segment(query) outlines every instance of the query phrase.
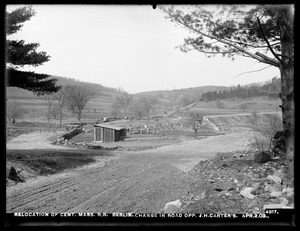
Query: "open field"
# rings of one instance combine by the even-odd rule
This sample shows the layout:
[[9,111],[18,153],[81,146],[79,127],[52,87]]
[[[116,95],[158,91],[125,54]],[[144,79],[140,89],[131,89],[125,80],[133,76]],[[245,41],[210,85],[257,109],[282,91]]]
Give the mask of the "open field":
[[[275,110],[280,111],[279,105],[281,104],[280,99],[268,99],[268,97],[263,96],[261,97],[256,97],[245,99],[234,98],[232,99],[227,99],[219,101],[202,102],[198,102],[193,108],[194,109],[200,110],[202,112],[206,115],[219,115],[226,114],[245,113],[254,111],[258,112],[277,111]],[[220,106],[219,102],[223,102],[222,106]],[[242,105],[247,105],[244,107],[240,105]]]

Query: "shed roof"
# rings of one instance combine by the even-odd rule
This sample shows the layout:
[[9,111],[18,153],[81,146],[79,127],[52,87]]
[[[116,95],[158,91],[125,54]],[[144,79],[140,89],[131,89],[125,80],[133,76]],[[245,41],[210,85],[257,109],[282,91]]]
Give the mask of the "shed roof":
[[109,124],[94,124],[94,127],[102,127],[111,129],[116,130],[121,130],[126,128],[124,127],[116,126]]

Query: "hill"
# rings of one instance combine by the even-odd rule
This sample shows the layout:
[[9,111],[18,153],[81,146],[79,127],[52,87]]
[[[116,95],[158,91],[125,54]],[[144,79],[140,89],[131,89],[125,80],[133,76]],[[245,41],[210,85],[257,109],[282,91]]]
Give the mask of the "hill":
[[[57,76],[51,76],[58,79],[58,85],[64,86],[69,85],[77,85],[86,86],[90,87],[96,91],[96,95],[87,105],[85,112],[85,118],[88,120],[92,119],[93,121],[100,117],[108,116],[111,109],[111,105],[113,101],[118,94],[118,90],[113,88],[103,86],[100,84],[91,83],[75,80],[75,79]],[[37,122],[44,122],[46,119],[45,113],[47,108],[45,100],[43,96],[39,96],[35,95],[31,92],[20,88],[12,87],[6,87],[6,95],[7,103],[15,103],[19,104],[24,111],[20,120],[32,121]],[[69,112],[65,109],[65,123],[72,122],[76,122],[76,119],[71,116]],[[53,121],[57,122],[57,118]]]
[[[155,97],[157,100],[155,107],[156,112],[152,116],[157,116],[162,115],[166,116],[175,114],[185,108],[189,105],[193,105],[193,109],[201,110],[204,115],[229,114],[239,113],[247,111],[249,112],[254,111],[277,110],[280,103],[280,98],[274,99],[265,96],[245,98],[229,98],[217,99],[210,101],[201,101],[201,97],[208,92],[214,92],[229,91],[236,87],[214,86],[201,86],[199,87],[187,88],[172,90],[164,90],[143,92],[132,94],[133,99],[143,96],[150,97]],[[108,117],[112,117],[112,105],[115,99],[120,94],[117,89],[106,87],[99,84],[89,83],[80,81],[70,78],[56,76],[52,76],[58,79],[58,84],[63,86],[68,85],[75,85],[88,86],[96,90],[97,94],[87,105],[84,112],[84,121],[95,121],[99,118]],[[26,90],[13,87],[6,87],[6,97],[8,103],[18,103],[25,111],[20,119],[34,122],[47,120],[45,114],[47,107],[44,97],[34,95],[33,93]],[[65,109],[64,123],[76,122],[76,119]],[[57,118],[55,116],[53,122],[57,122]]]
[[197,92],[198,94],[202,94],[206,92],[228,90],[234,87],[216,86],[200,86],[198,87],[184,88],[180,89],[168,90],[162,90],[150,91],[137,93],[134,95],[139,96],[154,96],[160,98],[167,98],[171,96],[180,96],[184,94]]
[[142,96],[151,97],[155,97],[158,101],[158,106],[161,108],[169,108],[171,109],[175,106],[184,107],[193,103],[196,102],[200,101],[202,95],[207,92],[214,91],[220,91],[229,90],[234,87],[216,86],[201,86],[199,87],[186,88],[171,90],[167,90],[153,91],[143,92],[135,94],[135,96],[142,97]]
[[[87,86],[92,88],[96,90],[97,94],[102,95],[100,94],[111,93],[115,93],[119,90],[112,88],[103,86],[100,84],[90,83],[76,80],[76,79],[64,77],[56,76],[51,76],[51,78],[55,78],[58,79],[58,85],[64,86],[69,85],[76,85]],[[6,90],[6,98],[9,99],[40,99],[40,97],[35,95],[31,92],[20,88],[12,87],[7,87]]]

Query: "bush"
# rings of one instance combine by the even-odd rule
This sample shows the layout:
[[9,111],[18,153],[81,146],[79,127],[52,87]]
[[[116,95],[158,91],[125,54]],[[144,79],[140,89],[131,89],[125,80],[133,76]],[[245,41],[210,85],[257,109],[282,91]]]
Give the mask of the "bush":
[[277,131],[282,130],[282,123],[280,118],[278,114],[266,116],[268,115],[260,115],[256,113],[251,113],[254,117],[253,121],[251,122],[253,123],[254,137],[255,142],[259,151],[263,152],[267,150],[265,150],[265,146],[269,146],[268,147],[267,151],[270,151],[272,146],[272,142],[275,134]]
[[272,156],[273,155],[269,152],[265,152],[263,151],[261,152],[257,152],[254,156],[254,162],[259,163],[265,163],[271,160]]

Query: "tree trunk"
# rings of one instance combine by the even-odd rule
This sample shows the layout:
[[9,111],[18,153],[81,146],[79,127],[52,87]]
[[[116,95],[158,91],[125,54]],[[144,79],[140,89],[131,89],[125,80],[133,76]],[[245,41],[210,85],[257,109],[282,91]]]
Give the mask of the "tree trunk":
[[290,16],[288,11],[284,18],[283,16],[282,31],[281,35],[282,53],[282,62],[280,66],[281,78],[281,94],[283,127],[285,132],[285,139],[286,153],[288,173],[288,177],[293,178],[294,176],[294,139],[295,117],[295,113],[294,90],[294,64],[293,59],[294,53],[293,34],[293,30],[292,26],[293,24],[292,20]]
[[62,124],[62,117],[63,115],[61,110],[60,109],[59,116],[59,125],[61,128]]
[[81,122],[82,112],[83,111],[78,111],[77,116],[78,122]]
[[281,77],[282,89],[281,93],[283,126],[285,133],[285,140],[287,164],[288,171],[288,175],[290,178],[294,177],[294,138],[295,118],[295,114],[294,91],[294,69],[293,65],[289,65],[281,68]]

